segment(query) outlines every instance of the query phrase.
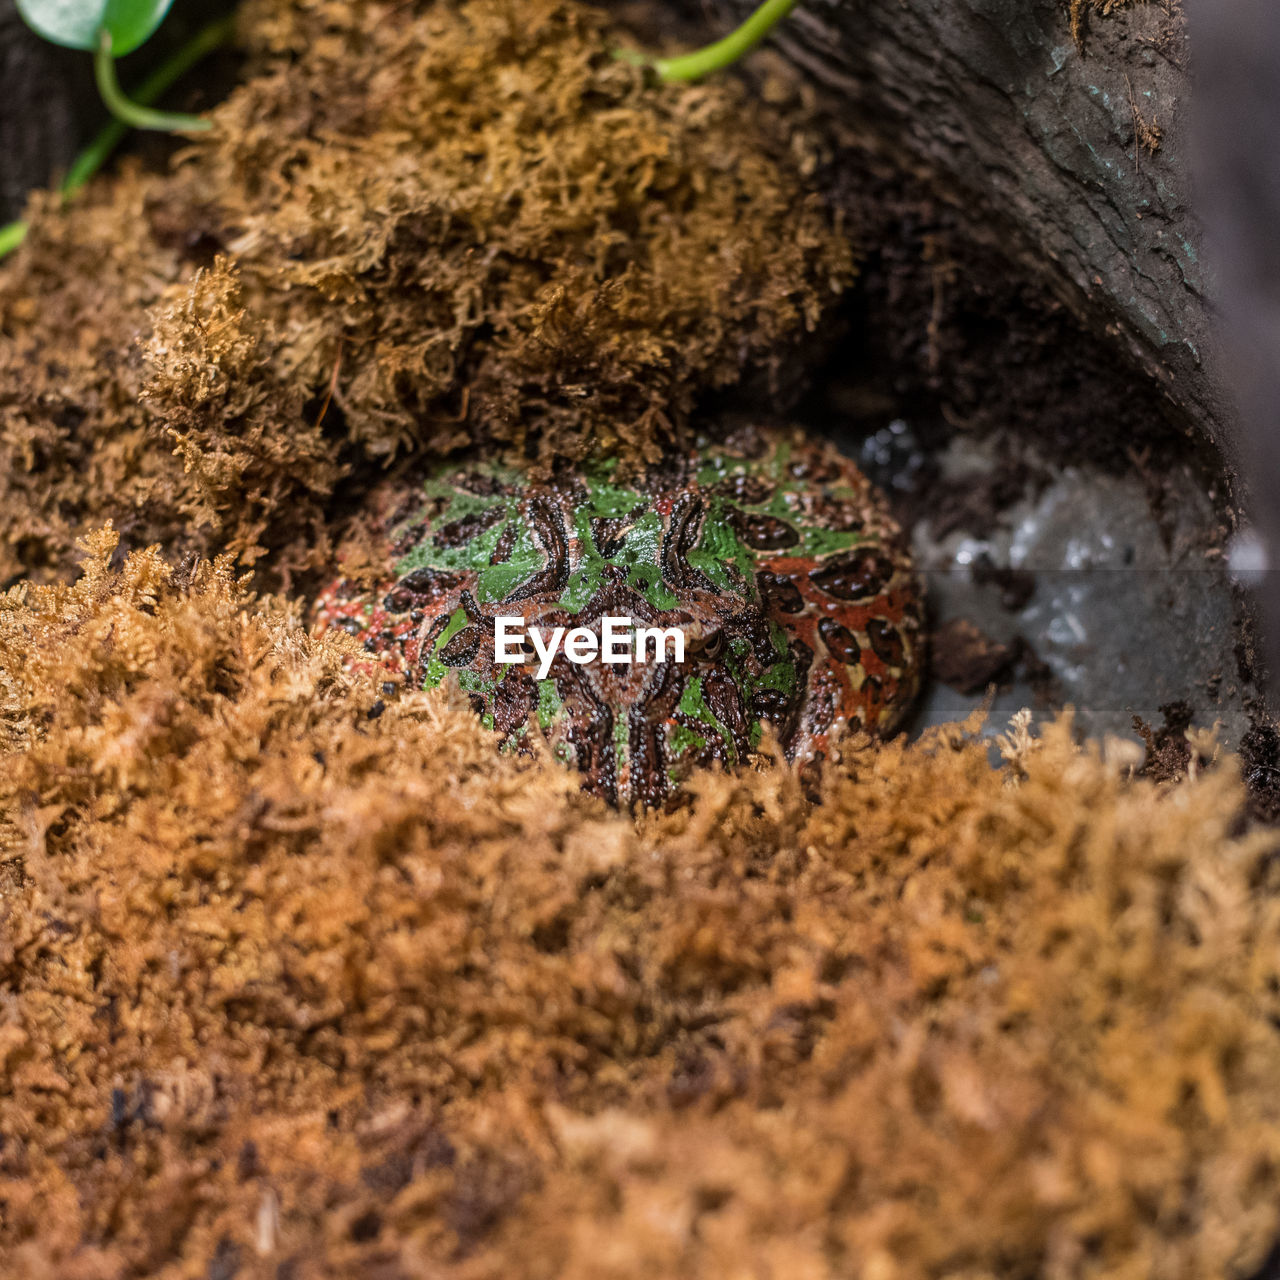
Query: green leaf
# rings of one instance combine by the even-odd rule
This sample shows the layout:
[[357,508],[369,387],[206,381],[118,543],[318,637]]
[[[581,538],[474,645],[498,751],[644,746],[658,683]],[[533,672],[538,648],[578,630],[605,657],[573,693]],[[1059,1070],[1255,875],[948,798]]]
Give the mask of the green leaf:
[[86,50],[96,49],[101,31],[105,29],[111,36],[111,54],[116,57],[125,55],[144,43],[160,24],[174,0],[17,0],[17,6],[22,17],[35,32],[51,42],[67,47]]

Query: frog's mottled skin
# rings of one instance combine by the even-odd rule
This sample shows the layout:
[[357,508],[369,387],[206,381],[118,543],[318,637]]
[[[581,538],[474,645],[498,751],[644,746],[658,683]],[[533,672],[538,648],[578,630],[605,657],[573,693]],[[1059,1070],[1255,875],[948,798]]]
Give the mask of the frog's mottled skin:
[[[373,590],[338,581],[319,599],[317,619],[363,637],[366,649],[424,688],[456,682],[507,749],[523,749],[530,731],[543,730],[559,756],[581,769],[585,787],[620,805],[658,807],[694,765],[741,762],[757,748],[766,722],[773,724],[789,759],[820,762],[841,730],[854,725],[881,736],[893,731],[918,684],[920,611],[917,580],[880,495],[845,457],[796,431],[751,428],[669,460],[634,483],[618,481],[612,464],[585,464],[544,483],[530,483],[512,470],[489,462],[451,463],[385,502],[388,574]],[[526,625],[599,628],[602,616],[630,616],[639,625],[684,628],[686,662],[573,665],[560,651],[545,681],[535,679],[537,667],[495,664],[494,615],[523,616]]]

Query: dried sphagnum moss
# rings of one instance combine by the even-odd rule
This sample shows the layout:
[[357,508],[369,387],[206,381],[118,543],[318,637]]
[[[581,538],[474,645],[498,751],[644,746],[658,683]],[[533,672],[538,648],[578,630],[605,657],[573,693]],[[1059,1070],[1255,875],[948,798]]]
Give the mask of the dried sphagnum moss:
[[135,173],[96,186],[64,212],[38,207],[29,241],[0,275],[0,580],[65,568],[76,530],[111,515],[132,547],[154,539],[253,555],[289,544],[288,565],[323,563],[329,552],[321,505],[345,470],[411,449],[445,450],[473,441],[515,446],[545,460],[599,445],[649,457],[686,424],[697,394],[751,377],[765,386],[851,276],[849,246],[801,182],[798,131],[726,80],[694,89],[646,85],[641,72],[609,56],[620,36],[596,13],[565,0],[469,0],[417,8],[396,3],[257,0],[242,17],[251,71],[169,177]]
[[8,737],[0,775],[0,1273],[24,1280],[141,1276],[348,1277],[936,1276],[1203,1277],[1244,1274],[1273,1238],[1280,1220],[1280,943],[1274,831],[1240,834],[1244,794],[1232,760],[1163,789],[1071,743],[1067,724],[1012,735],[1003,771],[962,725],[845,759],[811,808],[789,770],[701,779],[692,808],[639,828],[579,794],[566,770],[493,755],[469,712],[420,693],[382,706],[378,683],[343,669],[341,638],[310,639],[284,609],[245,597],[228,562],[171,568],[153,551],[111,569],[114,534],[90,538],[85,574],[74,587],[23,585],[0,602],[0,716]]

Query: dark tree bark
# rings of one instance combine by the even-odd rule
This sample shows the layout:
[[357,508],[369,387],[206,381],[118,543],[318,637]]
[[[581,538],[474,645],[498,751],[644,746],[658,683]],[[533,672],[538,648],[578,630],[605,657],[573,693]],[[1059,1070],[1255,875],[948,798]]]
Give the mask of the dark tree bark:
[[[976,269],[1019,276],[1074,317],[1055,360],[1069,365],[1087,344],[1119,358],[1122,377],[1090,400],[1087,384],[1100,363],[1086,354],[1075,415],[1096,410],[1121,443],[1143,417],[1126,418],[1131,403],[1159,404],[1173,426],[1215,446],[1229,490],[1231,514],[1252,520],[1271,566],[1258,596],[1269,649],[1273,706],[1280,676],[1280,160],[1280,7],[1272,0],[1190,0],[1185,18],[1182,0],[1134,0],[1103,17],[1084,0],[806,0],[774,36],[775,46],[827,92],[841,121],[852,124],[903,172],[921,173],[932,191],[958,208],[964,235],[989,249]],[[1049,411],[1071,379],[1009,417],[1025,429],[1069,436],[1067,420]],[[679,0],[680,10],[727,28],[751,10],[757,0]],[[1019,378],[992,352],[986,395],[998,401]]]
[[[1162,396],[1174,421],[1211,439],[1233,465],[1240,456],[1202,264],[1202,232],[1191,207],[1184,108],[1189,96],[1188,53],[1180,0],[1147,0],[1100,18],[1085,6],[1075,34],[1067,0],[806,0],[775,36],[780,49],[838,101],[840,113],[909,167],[924,169],[940,193],[964,207],[971,232],[988,240],[1014,269],[1065,305],[1083,328],[1119,351],[1138,381]],[[725,28],[754,7],[755,0],[714,0],[715,20]]]

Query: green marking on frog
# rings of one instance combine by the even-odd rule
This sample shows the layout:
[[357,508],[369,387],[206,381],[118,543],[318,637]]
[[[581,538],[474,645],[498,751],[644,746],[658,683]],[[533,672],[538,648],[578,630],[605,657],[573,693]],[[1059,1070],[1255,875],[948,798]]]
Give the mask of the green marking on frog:
[[546,679],[537,682],[538,692],[537,715],[540,726],[544,732],[549,730],[559,717],[563,704],[559,696],[553,679]]
[[703,691],[703,678],[699,676],[691,679],[686,685],[679,703],[678,710],[686,716],[699,721],[715,731],[726,745],[732,759],[736,762],[736,749],[731,735],[707,704]]
[[616,715],[613,730],[613,744],[619,769],[623,767],[628,763],[629,739],[629,727],[626,717]]
[[613,484],[611,478],[617,467],[617,459],[610,459],[587,467],[584,471],[590,502],[589,511],[591,516],[599,518],[619,518],[627,515],[644,502],[643,496],[635,489]]
[[710,501],[699,541],[687,556],[689,564],[700,571],[721,591],[746,592],[749,598],[755,597],[756,591],[754,579],[755,556],[737,535],[730,518],[727,504],[717,496]]
[[[490,563],[493,552],[492,546],[477,579],[477,600],[482,605],[494,604],[505,598],[531,578],[542,568],[545,558],[535,547],[529,526],[517,521],[513,547],[507,559],[497,564]],[[504,521],[495,528],[498,536],[506,530],[508,521]],[[496,547],[498,538],[494,537],[493,542]]]
[[690,750],[701,751],[707,744],[707,740],[686,726],[678,723],[671,731],[669,742],[674,755],[681,756]]
[[661,563],[662,521],[655,511],[648,511],[626,531],[621,546],[613,555],[606,557],[599,552],[591,528],[591,519],[600,517],[590,508],[579,508],[574,514],[574,532],[578,540],[579,564],[557,602],[565,609],[575,613],[581,611],[600,588],[611,566],[624,569],[627,584],[638,591],[655,609],[668,610],[676,607],[677,597],[662,581]]
[[447,675],[449,670],[438,656],[450,639],[467,624],[467,616],[464,608],[460,605],[451,615],[448,623],[441,633],[433,647],[432,655],[426,669],[421,687],[425,689],[432,689],[437,687]]

